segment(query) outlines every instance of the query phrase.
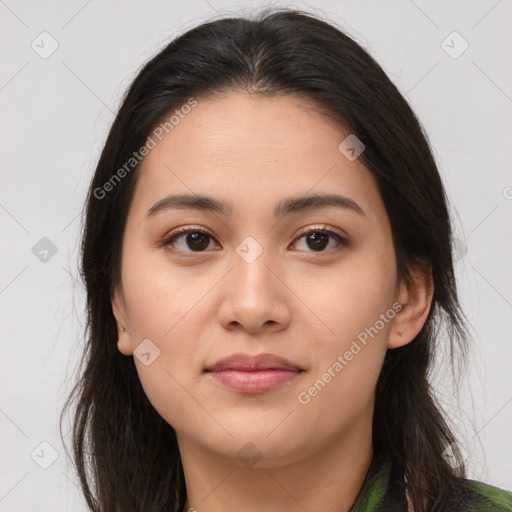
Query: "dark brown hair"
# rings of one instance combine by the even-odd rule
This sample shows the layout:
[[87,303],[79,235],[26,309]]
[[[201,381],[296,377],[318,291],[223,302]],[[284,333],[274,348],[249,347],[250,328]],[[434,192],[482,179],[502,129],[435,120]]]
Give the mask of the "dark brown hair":
[[366,145],[359,159],[374,174],[390,220],[395,251],[398,278],[407,281],[410,272],[423,257],[431,264],[434,287],[432,306],[424,326],[412,343],[387,352],[376,388],[373,434],[374,458],[365,483],[381,464],[390,462],[402,488],[407,490],[416,512],[442,510],[442,504],[448,499],[452,483],[464,475],[463,463],[456,449],[457,470],[445,461],[442,453],[455,440],[430,389],[429,376],[441,329],[446,329],[450,355],[465,355],[467,333],[456,290],[452,253],[452,231],[445,192],[425,133],[410,106],[374,59],[355,41],[333,25],[302,11],[267,10],[251,18],[224,18],[202,24],[175,39],[143,66],[128,90],[110,130],[89,189],[82,243],[81,273],[87,292],[86,342],[80,366],[80,376],[65,405],[62,415],[76,401],[73,417],[73,457],[87,504],[95,512],[181,512],[187,494],[175,430],[156,412],[143,391],[132,358],[123,356],[117,349],[117,329],[111,306],[111,293],[120,276],[121,246],[127,214],[135,186],[138,165],[104,194],[99,191],[145,142],[150,133],[166,116],[193,97],[199,100],[213,93],[236,89],[257,95],[292,94],[313,101],[322,113],[346,127]]

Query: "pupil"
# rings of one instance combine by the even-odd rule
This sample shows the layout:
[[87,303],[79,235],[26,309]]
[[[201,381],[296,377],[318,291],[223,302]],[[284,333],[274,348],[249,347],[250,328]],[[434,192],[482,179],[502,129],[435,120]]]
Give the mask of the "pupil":
[[[192,241],[192,247],[190,248],[202,249],[206,249],[208,245],[208,241],[205,235],[201,233],[189,233],[187,237],[187,243]],[[204,247],[200,245],[202,241],[204,246]],[[204,241],[206,241],[206,244],[204,244]]]
[[[318,249],[318,248],[322,249],[326,247],[327,243],[326,242],[327,238],[326,234],[322,233],[312,232],[308,238],[308,241],[313,241],[315,245],[313,247],[309,247],[313,249]],[[322,238],[323,236],[323,243],[318,244],[319,240],[318,241],[318,237]]]

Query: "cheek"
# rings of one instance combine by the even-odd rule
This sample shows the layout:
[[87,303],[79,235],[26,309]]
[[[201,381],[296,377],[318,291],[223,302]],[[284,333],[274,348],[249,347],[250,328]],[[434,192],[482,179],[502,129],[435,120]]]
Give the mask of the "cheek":
[[[318,374],[318,378],[306,383],[299,391],[297,398],[298,405],[297,417],[301,417],[304,424],[312,424],[316,431],[316,435],[322,439],[339,435],[340,429],[353,426],[373,413],[374,393],[378,375],[378,370],[383,358],[381,351],[368,348],[363,351],[347,364],[339,367],[330,366],[330,372],[327,366]],[[373,365],[376,370],[371,370]]]
[[321,293],[315,294],[315,303],[320,309],[320,317],[330,332],[312,347],[316,363],[312,370],[312,377],[301,389],[305,394],[299,403],[307,402],[315,407],[321,408],[330,403],[337,405],[332,409],[326,408],[326,414],[336,416],[346,414],[348,409],[356,410],[360,407],[364,407],[372,397],[377,379],[387,348],[387,339],[395,313],[392,307],[395,281],[392,253],[376,252],[359,255],[345,267],[337,270],[323,288]]
[[[202,370],[198,356],[201,351],[201,345],[205,340],[206,325],[212,313],[205,310],[208,303],[206,294],[218,280],[218,276],[211,275],[206,272],[202,275],[191,267],[171,265],[163,250],[140,248],[134,244],[126,246],[122,269],[123,290],[126,304],[129,329],[134,350],[134,359],[141,383],[149,399],[162,416],[170,422],[169,414],[176,410],[186,412],[193,402],[184,389],[194,385]],[[150,340],[154,347],[148,346],[159,355],[147,367],[137,356],[137,346],[145,340]]]
[[138,336],[157,340],[161,343],[170,338],[187,324],[184,320],[194,310],[194,306],[204,293],[202,286],[198,286],[197,275],[189,269],[180,269],[170,265],[161,249],[148,251],[128,248],[123,265],[123,288],[126,299],[128,316],[133,330]]
[[[351,255],[337,268],[330,271],[329,278],[323,280],[323,286],[317,290],[314,296],[315,306],[320,313],[319,315],[329,328],[332,340],[340,340],[341,344],[360,336],[364,339],[364,333],[378,322],[377,327],[379,338],[386,338],[389,331],[389,320],[394,317],[392,307],[394,297],[396,276],[392,248],[386,246],[385,250],[374,249],[366,251],[360,251]],[[387,313],[384,322],[378,321]]]
[[327,434],[335,425],[350,424],[372,409],[374,391],[387,348],[387,340],[394,309],[384,307],[385,301],[378,302],[373,295],[374,303],[368,302],[362,312],[361,307],[341,309],[337,317],[332,316],[331,323],[336,333],[331,340],[324,339],[314,347],[315,364],[311,369],[310,374],[298,391],[296,400],[309,416],[322,418],[322,424],[318,427]]
[[[148,399],[159,414],[174,428],[181,427],[180,418],[200,417],[201,413],[187,390],[193,389],[199,374],[197,355],[199,348],[201,327],[196,321],[200,321],[192,303],[184,299],[181,291],[170,285],[164,285],[161,280],[146,279],[137,286],[137,293],[133,294],[127,301],[132,329],[134,351],[134,360],[141,384]],[[149,340],[148,350],[137,350],[136,346],[143,341],[147,345]],[[144,355],[150,352],[150,365],[144,364]]]

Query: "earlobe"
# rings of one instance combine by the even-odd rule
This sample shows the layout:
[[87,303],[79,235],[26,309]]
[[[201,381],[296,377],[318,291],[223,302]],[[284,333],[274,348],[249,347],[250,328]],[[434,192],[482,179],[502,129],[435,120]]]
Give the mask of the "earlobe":
[[129,356],[133,354],[133,348],[131,342],[129,333],[123,328],[118,328],[118,337],[117,346],[119,351],[124,355]]
[[116,320],[118,333],[118,337],[117,346],[119,351],[124,355],[133,355],[133,348],[131,342],[129,333],[126,329],[126,307],[120,290],[116,287],[113,292],[111,302],[113,314]]
[[400,283],[398,293],[396,299],[403,307],[397,314],[393,320],[388,339],[388,348],[392,349],[404,346],[409,343],[416,337],[423,327],[428,316],[432,301],[434,291],[431,268],[429,262],[423,259],[421,264],[416,265],[411,271],[408,285],[404,282]]

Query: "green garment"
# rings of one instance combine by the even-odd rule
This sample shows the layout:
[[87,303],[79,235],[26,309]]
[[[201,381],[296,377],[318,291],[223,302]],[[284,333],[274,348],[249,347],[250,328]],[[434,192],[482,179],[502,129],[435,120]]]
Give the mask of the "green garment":
[[[437,507],[435,512],[512,512],[512,492],[507,491],[481,482],[465,479],[460,479],[457,487],[452,489],[448,501]],[[394,485],[390,465],[386,464],[372,477],[362,489],[351,510],[353,512],[407,512],[407,505],[401,485]]]

